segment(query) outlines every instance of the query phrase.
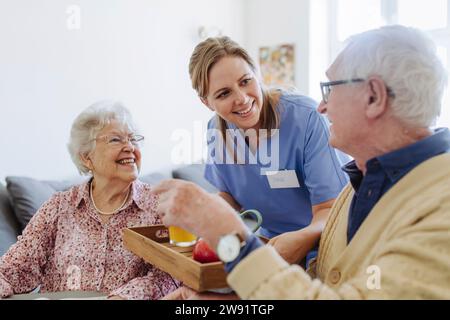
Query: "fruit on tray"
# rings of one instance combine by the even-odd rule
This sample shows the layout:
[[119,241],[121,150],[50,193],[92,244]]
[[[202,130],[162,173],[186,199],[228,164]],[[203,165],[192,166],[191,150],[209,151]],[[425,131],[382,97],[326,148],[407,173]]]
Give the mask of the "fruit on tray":
[[201,239],[199,239],[195,245],[193,251],[193,259],[199,262],[204,263],[214,262],[219,261],[219,259],[216,254],[206,242],[205,240]]

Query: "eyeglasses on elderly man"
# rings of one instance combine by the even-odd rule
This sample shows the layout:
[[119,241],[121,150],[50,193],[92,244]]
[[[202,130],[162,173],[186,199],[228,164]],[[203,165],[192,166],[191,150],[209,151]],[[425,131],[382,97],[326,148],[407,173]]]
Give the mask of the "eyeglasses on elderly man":
[[[329,96],[331,92],[331,88],[332,86],[348,84],[362,82],[366,81],[366,79],[359,78],[355,78],[355,79],[344,80],[340,80],[327,82],[321,82],[320,85],[322,95],[322,99],[324,103],[328,103]],[[391,98],[395,98],[395,94],[394,93],[390,88],[386,86],[386,89],[388,94]]]

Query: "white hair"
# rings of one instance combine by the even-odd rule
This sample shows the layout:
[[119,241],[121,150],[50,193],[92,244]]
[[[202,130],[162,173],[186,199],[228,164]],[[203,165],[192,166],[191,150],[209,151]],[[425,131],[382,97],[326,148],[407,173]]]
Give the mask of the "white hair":
[[397,25],[387,26],[358,34],[350,38],[347,46],[337,59],[336,70],[339,77],[346,79],[361,78],[365,79],[371,76],[378,76],[382,78],[388,88],[396,95],[391,101],[391,106],[395,117],[412,126],[419,127],[429,127],[433,125],[440,114],[442,97],[444,91],[447,84],[447,72],[438,57],[435,44],[429,36],[423,32],[413,28]]
[[83,163],[81,159],[81,155],[86,156],[94,150],[96,143],[95,139],[98,133],[106,126],[115,120],[122,124],[127,126],[132,132],[136,132],[137,130],[130,113],[120,102],[106,100],[97,102],[85,109],[82,113],[77,116],[72,125],[68,147],[70,155],[80,174],[89,174],[89,169]]

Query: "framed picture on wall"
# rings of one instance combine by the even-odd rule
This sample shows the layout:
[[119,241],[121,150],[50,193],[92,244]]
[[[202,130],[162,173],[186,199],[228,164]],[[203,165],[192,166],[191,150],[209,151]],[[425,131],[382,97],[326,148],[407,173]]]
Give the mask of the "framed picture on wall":
[[260,47],[259,52],[259,60],[261,72],[264,84],[271,86],[295,86],[295,48],[293,44],[281,44],[283,45]]

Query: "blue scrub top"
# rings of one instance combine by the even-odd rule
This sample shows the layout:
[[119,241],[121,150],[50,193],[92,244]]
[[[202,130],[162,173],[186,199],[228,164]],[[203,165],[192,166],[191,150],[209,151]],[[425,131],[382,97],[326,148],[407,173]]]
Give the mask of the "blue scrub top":
[[[312,206],[337,197],[349,180],[341,169],[342,164],[350,158],[330,147],[328,143],[329,134],[327,120],[316,111],[317,103],[308,97],[289,93],[282,93],[277,108],[280,115],[280,127],[278,133],[272,137],[267,138],[268,149],[273,151],[272,144],[277,143],[278,149],[278,159],[275,170],[295,170],[300,187],[292,188],[272,189],[264,170],[274,170],[274,160],[267,165],[267,150],[257,149],[255,154],[251,153],[245,143],[242,134],[238,134],[234,145],[242,145],[248,158],[245,164],[230,164],[217,157],[218,137],[208,136],[208,159],[205,171],[205,178],[219,190],[230,194],[245,209],[257,209],[263,216],[261,234],[270,238],[285,232],[299,230],[309,225],[312,218]],[[208,122],[208,129],[217,129],[216,116]],[[237,129],[232,123],[227,123],[228,128]],[[266,155],[260,157],[260,153]]]

